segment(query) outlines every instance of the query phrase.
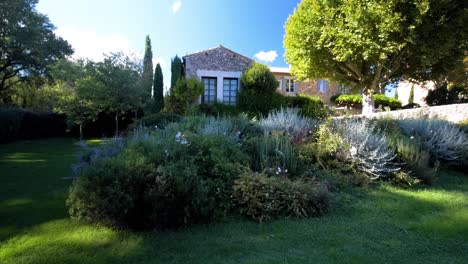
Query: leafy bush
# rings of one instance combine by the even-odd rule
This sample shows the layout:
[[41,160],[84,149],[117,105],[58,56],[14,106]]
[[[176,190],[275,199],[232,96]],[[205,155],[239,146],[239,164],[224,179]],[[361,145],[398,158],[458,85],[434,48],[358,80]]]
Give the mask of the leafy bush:
[[362,105],[362,95],[360,94],[342,94],[335,97],[331,97],[332,102],[333,102],[338,105],[343,106],[349,106]]
[[147,228],[153,225],[149,213],[152,212],[153,202],[148,198],[149,187],[156,185],[156,170],[152,164],[142,163],[135,157],[130,158],[127,156],[118,156],[106,159],[102,159],[85,168],[74,182],[67,199],[67,204],[71,216],[77,220],[93,223],[99,223],[110,226],[119,227]]
[[65,136],[67,126],[66,123],[66,119],[65,115],[55,114],[56,113],[41,112],[17,108],[0,108],[0,143],[4,143],[22,139],[32,139],[48,137],[56,137]]
[[305,94],[299,94],[295,96],[290,96],[286,97],[289,107],[298,108],[300,109],[300,112],[302,116],[318,119],[325,117],[327,114],[326,109],[320,97],[316,96],[312,96]]
[[363,187],[369,185],[371,181],[366,175],[357,171],[349,171],[349,173],[346,173],[337,169],[331,169],[323,170],[316,167],[312,165],[310,170],[304,175],[305,178],[312,179],[316,180],[323,184],[329,191],[334,192],[349,189],[353,187]]
[[278,85],[277,81],[273,74],[267,66],[259,63],[255,63],[247,69],[242,75],[241,80],[242,89],[239,94],[238,103],[239,110],[255,114],[266,114],[273,109],[276,109],[285,103],[284,96],[276,92]]
[[[392,110],[398,109],[402,107],[401,102],[397,99],[384,96],[386,95],[380,94],[375,94],[373,95],[374,103],[376,108],[380,107],[383,108],[388,107]],[[332,97],[331,100],[338,105],[343,106],[349,106],[362,105],[362,95],[360,94],[344,94],[334,97]]]
[[165,104],[168,111],[174,113],[183,115],[187,113],[191,107],[193,107],[204,90],[204,85],[198,80],[194,78],[188,79],[181,79],[177,81],[175,86],[171,91],[168,97],[168,104]]
[[178,115],[179,114],[165,113],[156,113],[158,114],[153,114],[145,116],[137,121],[128,128],[131,130],[133,130],[139,127],[152,127],[163,128],[168,124],[174,122],[178,122],[182,120],[182,116]]
[[449,86],[447,83],[443,83],[437,87],[433,90],[429,90],[425,100],[428,105],[442,105],[462,103],[468,103],[468,88],[462,85]]
[[223,116],[236,116],[240,114],[240,109],[236,106],[228,105],[220,103],[216,103],[212,104],[201,103],[198,107],[198,112],[205,115],[218,117]]
[[308,217],[319,216],[327,211],[329,203],[327,188],[313,182],[291,181],[287,179],[276,177],[269,177],[259,174],[246,174],[237,179],[234,185],[234,198],[240,213],[258,222],[262,222],[281,217]]
[[468,152],[468,140],[465,134],[458,126],[447,121],[436,119],[403,119],[398,121],[405,134],[409,137],[420,137],[422,142],[434,158],[447,161],[452,161],[456,160],[464,153]]
[[413,102],[413,103],[406,104],[406,105],[401,108],[402,109],[410,109],[419,108],[422,106],[418,104]]
[[218,135],[199,135],[177,131],[180,126],[171,125],[162,130],[137,133],[128,139],[122,151],[116,155],[103,155],[80,169],[79,176],[73,183],[67,202],[71,216],[83,221],[100,223],[111,226],[137,228],[155,228],[159,229],[174,228],[191,224],[208,222],[224,215],[231,209],[232,183],[246,170],[247,158],[240,150],[239,146]]

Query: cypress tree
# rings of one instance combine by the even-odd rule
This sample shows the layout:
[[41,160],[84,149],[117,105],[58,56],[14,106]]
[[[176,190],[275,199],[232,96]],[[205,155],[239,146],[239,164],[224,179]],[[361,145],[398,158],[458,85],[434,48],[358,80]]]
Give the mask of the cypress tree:
[[414,102],[414,86],[415,85],[411,86],[410,94],[409,95],[408,104],[413,104]]
[[152,63],[153,56],[152,52],[151,41],[149,35],[146,36],[145,46],[145,50],[143,62],[142,86],[142,88],[144,92],[145,99],[150,97],[152,93],[153,77],[153,61]]
[[171,62],[171,89],[175,86],[176,82],[184,77],[184,72],[183,67],[182,60],[176,55],[174,59]]
[[164,107],[163,82],[163,75],[161,67],[159,63],[158,63],[155,70],[154,77],[154,85],[153,83],[154,91],[154,109],[156,113],[160,112]]
[[394,98],[398,100],[399,98],[398,92],[398,88],[396,88],[395,93],[395,94]]

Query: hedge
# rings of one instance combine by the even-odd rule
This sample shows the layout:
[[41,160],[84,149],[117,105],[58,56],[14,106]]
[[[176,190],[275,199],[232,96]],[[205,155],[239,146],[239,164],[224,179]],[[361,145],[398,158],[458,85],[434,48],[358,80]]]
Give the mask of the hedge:
[[298,94],[295,96],[285,96],[288,106],[302,109],[301,110],[301,115],[312,118],[321,118],[326,116],[326,109],[320,97],[316,96],[312,96],[305,94]]
[[22,139],[32,139],[50,137],[56,137],[65,136],[67,127],[66,122],[66,116],[64,115],[46,112],[42,112],[18,108],[0,108],[0,144]]
[[[331,99],[334,103],[340,106],[349,106],[362,105],[362,94],[342,94],[338,96],[333,96]],[[375,94],[373,95],[374,101],[374,103],[376,107],[388,107],[392,110],[398,109],[402,107],[401,103],[398,99],[387,97],[383,94]]]

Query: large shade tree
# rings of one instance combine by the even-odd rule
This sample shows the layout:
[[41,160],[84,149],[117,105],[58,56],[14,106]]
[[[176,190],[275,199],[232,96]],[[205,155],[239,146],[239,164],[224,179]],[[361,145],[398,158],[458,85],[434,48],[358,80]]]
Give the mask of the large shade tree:
[[100,110],[114,114],[115,118],[115,132],[117,136],[119,132],[119,120],[121,115],[130,112],[136,111],[140,106],[141,98],[145,93],[141,88],[138,81],[140,80],[142,73],[142,68],[140,62],[121,53],[107,55],[102,62],[95,63],[93,72],[77,83],[78,89],[80,93],[80,98],[91,101]]
[[427,80],[439,78],[451,70],[463,56],[466,49],[467,21],[467,13],[464,0],[303,0],[292,15],[287,19],[284,44],[286,49],[286,59],[292,67],[292,73],[301,79],[312,78],[324,78],[350,86],[363,92],[363,113],[370,113],[373,109],[372,94],[389,83],[404,78],[419,80]]
[[45,15],[38,13],[35,8],[38,0],[2,0],[0,3],[0,100],[5,91],[17,83],[22,81],[32,76],[42,75],[46,73],[49,66],[54,64],[57,60],[73,53],[71,46],[64,40],[54,34],[54,26]]

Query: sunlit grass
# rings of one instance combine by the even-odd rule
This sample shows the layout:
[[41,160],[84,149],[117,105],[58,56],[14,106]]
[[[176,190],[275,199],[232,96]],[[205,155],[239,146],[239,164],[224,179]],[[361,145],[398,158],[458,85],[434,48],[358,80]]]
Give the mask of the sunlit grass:
[[[230,219],[223,223],[193,227],[177,231],[155,232],[128,232],[74,222],[68,218],[64,201],[70,181],[61,179],[70,173],[70,166],[80,149],[75,140],[59,139],[24,142],[0,146],[0,231],[0,263],[158,263],[466,263],[468,256],[468,177],[460,173],[444,172],[434,186],[411,190],[403,189],[386,184],[371,189],[339,194],[335,197],[331,212],[320,218],[298,220],[286,219],[264,224],[259,224],[237,219]],[[15,156],[20,159],[44,159],[48,162],[32,163],[24,166],[7,158]]]

